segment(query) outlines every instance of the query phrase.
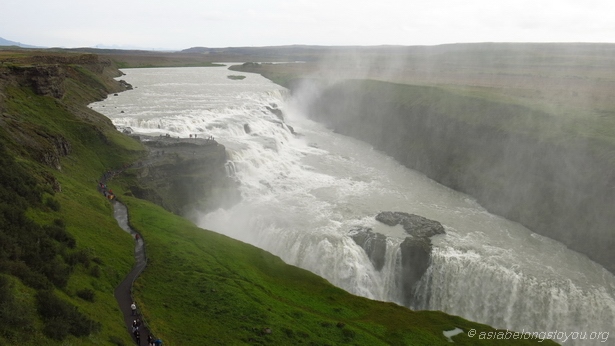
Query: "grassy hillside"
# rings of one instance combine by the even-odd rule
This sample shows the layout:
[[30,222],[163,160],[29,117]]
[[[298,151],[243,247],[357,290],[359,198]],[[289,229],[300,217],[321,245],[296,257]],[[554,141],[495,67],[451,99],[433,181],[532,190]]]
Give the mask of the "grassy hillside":
[[[109,60],[90,55],[53,53],[48,55],[3,52],[0,56],[0,221],[0,345],[132,345],[113,294],[114,289],[133,265],[133,240],[113,219],[112,205],[96,190],[97,181],[106,170],[121,167],[144,156],[141,144],[119,133],[107,119],[89,110],[85,105],[107,93],[119,91],[122,87],[108,78],[117,74]],[[130,171],[108,183],[128,206],[132,225],[142,233],[146,242],[149,264],[142,277],[136,281],[135,297],[152,331],[169,345],[301,344],[420,345],[450,344],[441,332],[458,327],[464,330],[495,331],[489,327],[437,312],[414,312],[395,305],[353,296],[306,271],[284,264],[280,259],[254,247],[196,227],[187,221],[152,204],[124,195],[134,178]],[[500,340],[471,339],[465,333],[454,337],[455,342],[462,345],[503,344]],[[516,344],[529,342],[510,340]]]
[[[132,242],[130,237],[118,227],[109,204],[96,190],[96,181],[105,170],[136,160],[143,150],[140,144],[118,134],[110,122],[86,108],[85,103],[119,88],[104,78],[103,70],[109,67],[106,61],[78,55],[50,56],[37,58],[4,52],[0,69],[0,147],[2,151],[2,204],[0,210],[2,254],[0,258],[0,280],[2,307],[0,314],[0,345],[108,344],[114,339],[129,345],[130,340],[122,324],[122,319],[112,291],[132,266]],[[53,62],[57,58],[68,61],[59,68]]]

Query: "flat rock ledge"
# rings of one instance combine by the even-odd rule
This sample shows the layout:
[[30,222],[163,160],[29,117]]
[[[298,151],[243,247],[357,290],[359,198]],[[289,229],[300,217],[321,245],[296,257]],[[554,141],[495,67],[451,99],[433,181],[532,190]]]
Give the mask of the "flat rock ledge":
[[438,234],[444,234],[445,232],[444,228],[440,222],[417,215],[403,212],[392,212],[387,211],[379,213],[375,219],[389,226],[395,226],[401,224],[405,231],[411,236],[421,238],[428,238]]

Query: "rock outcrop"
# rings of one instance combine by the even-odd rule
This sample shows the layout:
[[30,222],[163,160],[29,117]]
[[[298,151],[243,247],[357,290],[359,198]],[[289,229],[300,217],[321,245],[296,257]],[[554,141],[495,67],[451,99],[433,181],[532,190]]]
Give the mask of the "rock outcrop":
[[402,275],[401,280],[402,284],[403,302],[404,306],[411,306],[414,299],[414,293],[416,286],[427,270],[429,266],[431,258],[432,245],[429,238],[416,238],[408,237],[400,244],[401,254],[401,259]]
[[225,167],[227,160],[225,148],[214,140],[197,138],[185,139],[166,137],[157,137],[139,136],[143,143],[149,148],[150,152],[148,159],[137,164],[138,185],[130,186],[131,193],[137,197],[149,200],[179,215],[190,217],[190,213],[195,210],[204,211],[232,205],[240,198],[235,181],[227,175]]
[[406,232],[414,237],[421,238],[428,238],[437,234],[445,234],[444,228],[439,222],[422,217],[414,214],[410,214],[403,212],[381,212],[376,216],[376,220],[388,225],[393,226],[401,224]]
[[350,237],[361,247],[364,249],[375,269],[379,271],[383,268],[385,260],[386,248],[386,236],[373,232],[371,228],[359,227],[351,230],[349,233]]
[[[432,248],[430,237],[445,233],[444,228],[439,222],[416,215],[403,212],[387,212],[380,212],[375,219],[390,226],[402,225],[405,231],[409,234],[400,245],[401,257],[401,277],[403,302],[407,307],[412,304],[416,285],[429,267]],[[351,230],[349,234],[356,244],[363,248],[376,270],[380,271],[384,267],[387,245],[387,237],[381,234],[373,232],[372,228],[364,227],[358,227]]]

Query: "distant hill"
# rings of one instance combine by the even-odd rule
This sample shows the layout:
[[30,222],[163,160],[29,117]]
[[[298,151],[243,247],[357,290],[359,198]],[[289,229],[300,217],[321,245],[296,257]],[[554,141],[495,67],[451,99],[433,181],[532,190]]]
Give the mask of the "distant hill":
[[220,56],[233,61],[246,61],[246,57],[253,59],[260,59],[260,61],[315,61],[325,56],[332,54],[340,54],[361,52],[367,54],[376,52],[389,54],[396,53],[405,53],[414,47],[402,46],[325,46],[303,45],[288,45],[286,46],[246,47],[206,48],[208,47],[193,47],[180,51],[183,53],[193,53],[202,54],[210,56]]
[[283,61],[291,62],[295,61],[308,62],[320,61],[324,58],[333,58],[339,61],[356,61],[360,59],[364,61],[399,58],[398,62],[405,61],[411,63],[419,61],[426,65],[443,64],[474,64],[478,61],[482,61],[481,68],[486,63],[492,63],[498,59],[506,59],[510,62],[511,57],[532,57],[536,58],[548,56],[568,59],[573,62],[581,57],[598,55],[610,57],[615,51],[615,44],[565,43],[499,43],[486,42],[482,43],[469,43],[447,44],[431,46],[410,46],[388,45],[366,46],[331,46],[297,45],[254,47],[230,47],[220,48],[194,47],[183,50],[179,53],[202,54],[212,61],[250,61],[257,62],[274,61],[278,62]]
[[40,47],[29,45],[23,44],[19,42],[12,41],[4,39],[5,38],[0,37],[0,46],[15,46],[25,48],[40,48]]

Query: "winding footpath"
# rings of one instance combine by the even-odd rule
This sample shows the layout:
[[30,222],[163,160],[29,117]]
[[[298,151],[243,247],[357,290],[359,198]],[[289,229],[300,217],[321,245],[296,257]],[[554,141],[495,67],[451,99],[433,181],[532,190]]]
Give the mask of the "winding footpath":
[[[134,301],[132,294],[132,287],[135,280],[143,271],[147,264],[147,257],[145,251],[145,245],[142,236],[128,225],[128,214],[127,207],[116,199],[112,191],[107,189],[106,181],[122,171],[114,171],[116,172],[109,171],[102,176],[98,185],[98,190],[112,203],[114,210],[114,217],[121,228],[133,237],[135,244],[134,255],[135,263],[131,271],[115,289],[114,294],[124,318],[125,324],[128,331],[136,344],[140,346],[149,345],[147,340],[150,332],[146,322],[143,317],[139,312],[138,305],[135,313],[131,310],[131,305]],[[140,319],[141,324],[138,328],[140,337],[138,343],[133,331],[133,323],[136,319]]]
[[121,228],[130,234],[135,240],[135,251],[134,249],[135,264],[132,270],[116,288],[114,294],[124,317],[125,324],[136,343],[136,340],[132,332],[132,326],[133,322],[136,318],[140,318],[143,324],[139,327],[140,337],[140,343],[137,345],[148,345],[147,338],[150,332],[142,317],[138,312],[137,307],[137,315],[132,314],[131,305],[133,301],[132,294],[132,284],[145,268],[147,264],[147,260],[143,238],[128,225],[128,215],[126,206],[114,199],[112,201],[114,208],[114,216]]

